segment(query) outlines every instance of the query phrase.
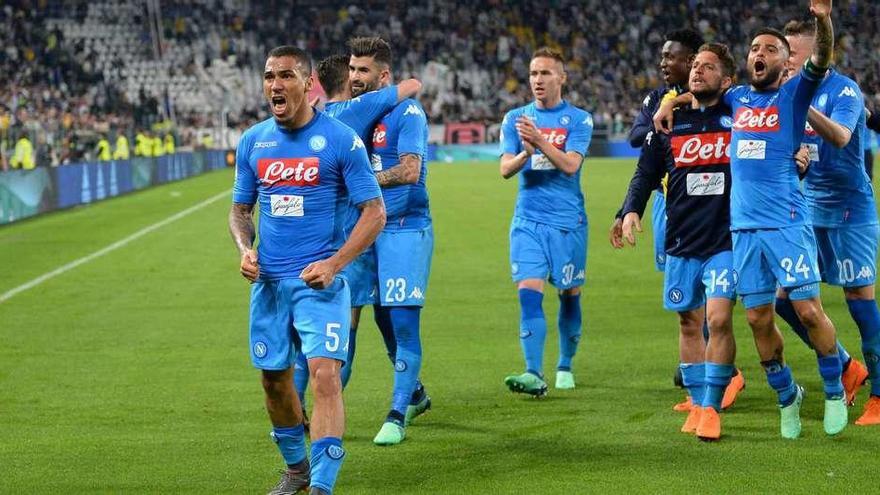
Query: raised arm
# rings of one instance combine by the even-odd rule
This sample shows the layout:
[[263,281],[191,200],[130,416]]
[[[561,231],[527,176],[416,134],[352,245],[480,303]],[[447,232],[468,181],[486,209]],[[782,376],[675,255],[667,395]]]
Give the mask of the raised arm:
[[827,69],[830,65],[833,59],[834,39],[833,25],[831,20],[832,0],[811,0],[810,10],[817,22],[817,34],[815,46],[810,61],[817,69],[822,70]]
[[812,107],[810,107],[808,113],[808,121],[814,130],[827,142],[838,148],[843,148],[850,142],[852,135],[852,131],[840,124],[832,120],[828,117]]
[[406,99],[413,97],[421,90],[422,86],[421,82],[412,78],[404,80],[397,84],[397,104]]

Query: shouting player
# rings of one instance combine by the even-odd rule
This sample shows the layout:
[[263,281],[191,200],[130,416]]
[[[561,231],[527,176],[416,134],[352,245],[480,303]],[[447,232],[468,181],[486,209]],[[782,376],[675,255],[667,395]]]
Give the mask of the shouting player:
[[546,395],[547,387],[543,372],[543,354],[547,328],[542,304],[544,283],[548,279],[559,291],[560,307],[558,323],[560,354],[557,365],[556,389],[571,389],[575,387],[572,364],[581,334],[580,288],[585,280],[587,245],[587,220],[580,183],[580,169],[590,143],[593,124],[591,114],[562,100],[562,88],[566,80],[563,56],[550,48],[541,48],[533,54],[529,68],[529,82],[535,102],[512,110],[505,115],[502,125],[500,173],[506,179],[519,175],[519,192],[510,231],[510,260],[513,279],[517,286],[521,310],[520,339],[525,359],[525,372],[505,377],[505,383],[512,391],[538,396]]
[[[818,247],[819,270],[823,281],[842,288],[850,314],[857,325],[862,339],[862,349],[867,367],[851,357],[842,345],[837,344],[843,367],[843,383],[847,393],[847,403],[852,404],[859,387],[870,374],[871,396],[865,407],[864,414],[855,423],[860,425],[880,424],[880,316],[875,299],[875,278],[879,228],[872,185],[865,171],[863,147],[866,114],[861,91],[855,81],[830,68],[813,97],[804,141],[811,150],[812,165],[805,179],[805,194]],[[790,69],[794,76],[813,51],[816,41],[816,27],[814,22],[792,21],[785,26],[785,34],[791,48]],[[811,345],[807,329],[800,321],[786,293],[779,290],[776,311],[806,344]]]
[[[384,203],[360,138],[350,128],[310,107],[306,98],[312,86],[310,55],[294,46],[281,46],[269,52],[263,75],[263,89],[273,117],[251,127],[242,136],[236,154],[236,177],[229,220],[231,234],[241,254],[240,272],[251,282],[250,341],[252,364],[262,371],[262,382],[266,397],[266,406],[273,428],[271,435],[288,467],[277,486],[269,493],[278,495],[295,493],[310,485],[312,494],[331,494],[345,453],[342,447],[344,416],[339,368],[346,359],[350,312],[350,295],[347,282],[337,273],[375,240],[385,222]],[[294,327],[308,361],[315,401],[311,429],[311,463],[306,455],[300,402],[293,390],[291,366],[295,354],[292,331]],[[339,218],[347,211],[349,200],[361,209],[360,219],[344,244]],[[255,232],[252,209],[259,202],[259,247],[254,251]]]
[[[734,112],[731,155],[731,224],[735,270],[739,277],[737,289],[742,296],[759,355],[770,385],[777,392],[781,415],[781,435],[785,438],[798,438],[801,432],[800,409],[803,393],[783,358],[783,338],[775,324],[773,306],[777,284],[786,291],[797,315],[806,328],[818,357],[819,371],[824,383],[825,399],[824,429],[829,436],[840,433],[847,424],[846,397],[841,379],[842,368],[834,326],[825,313],[819,297],[817,248],[805,199],[799,184],[798,168],[793,157],[800,147],[810,102],[831,63],[834,42],[831,16],[831,0],[811,0],[811,10],[818,24],[816,47],[800,73],[783,83],[790,48],[782,32],[768,28],[759,30],[751,41],[747,66],[751,86],[739,86],[727,92],[724,99]],[[662,104],[654,124],[668,133],[675,101]]]

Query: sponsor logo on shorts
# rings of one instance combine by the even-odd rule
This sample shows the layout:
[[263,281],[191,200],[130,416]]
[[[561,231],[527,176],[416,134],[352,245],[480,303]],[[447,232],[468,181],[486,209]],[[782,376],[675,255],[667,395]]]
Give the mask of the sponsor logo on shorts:
[[873,278],[874,274],[872,268],[866,265],[867,266],[862,266],[859,272],[856,277],[858,279],[869,279]]
[[774,106],[769,106],[771,107],[754,109],[750,108],[741,108],[736,112],[734,125],[734,129],[751,132],[776,132],[780,130],[779,113],[778,107]]
[[304,216],[304,197],[297,195],[274,195],[270,195],[270,212],[272,216],[281,217],[300,217]]
[[422,291],[419,287],[415,287],[409,295],[409,298],[423,300],[424,296]]
[[258,171],[262,185],[267,187],[280,186],[319,186],[319,160],[316,156],[306,158],[271,158],[258,160]]
[[683,295],[682,291],[676,288],[674,288],[669,291],[667,298],[673,303],[680,303],[683,299]]
[[334,460],[339,460],[346,454],[343,448],[339,446],[335,445],[330,445],[326,450],[327,454],[330,458]]
[[582,269],[578,271],[576,277],[575,275],[575,280],[584,280],[585,278],[585,271],[586,270]]
[[394,367],[396,372],[403,372],[407,369],[407,365],[405,361],[399,359],[395,361]]
[[261,341],[257,341],[253,347],[253,351],[254,355],[258,358],[264,358],[267,354],[268,349],[266,344]]
[[766,141],[758,140],[748,140],[744,139],[737,142],[737,157],[741,159],[750,159],[761,160],[765,159],[766,153]]

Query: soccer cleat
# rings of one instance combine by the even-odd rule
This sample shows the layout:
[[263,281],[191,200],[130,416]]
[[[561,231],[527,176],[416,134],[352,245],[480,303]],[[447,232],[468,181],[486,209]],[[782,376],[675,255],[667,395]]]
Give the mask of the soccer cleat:
[[880,424],[880,397],[872,395],[865,405],[863,414],[855,422],[856,425],[864,426]]
[[789,406],[780,406],[780,410],[781,418],[780,427],[781,437],[788,439],[797,439],[800,435],[802,427],[800,417],[800,409],[804,396],[804,390],[800,385],[796,385],[797,389],[795,400]]
[[853,405],[856,395],[861,387],[866,381],[869,375],[868,371],[863,363],[854,358],[852,358],[848,366],[842,375],[842,381],[846,394],[846,400],[848,405]]
[[570,390],[575,388],[575,383],[573,375],[570,371],[559,370],[556,374],[556,378],[555,389]]
[[691,396],[686,396],[685,401],[678,403],[673,406],[673,410],[677,412],[689,412],[693,405]]
[[307,489],[310,483],[310,478],[308,468],[304,472],[299,470],[289,468],[283,471],[279,482],[267,495],[292,495]]
[[703,409],[701,406],[693,405],[687,417],[685,422],[680,431],[684,433],[695,433],[699,424]]
[[417,417],[421,415],[430,410],[432,404],[430,396],[424,394],[421,401],[417,404],[408,406],[406,411],[405,418],[405,425],[407,426]]
[[848,420],[848,409],[845,397],[825,399],[825,408],[823,422],[825,432],[829,435],[836,435],[843,431],[847,424]]
[[383,425],[373,440],[374,444],[381,446],[387,446],[400,444],[405,438],[405,428],[394,422],[388,421],[383,424]]
[[505,378],[504,382],[512,392],[519,393],[523,393],[537,397],[541,397],[546,395],[548,388],[546,382],[539,377],[528,372],[518,375],[511,375]]
[[700,420],[696,430],[696,435],[700,440],[707,441],[712,441],[719,440],[721,436],[721,420],[719,414],[712,406],[701,408]]
[[735,374],[726,388],[722,398],[721,409],[726,410],[734,404],[740,392],[745,389],[745,384],[744,377],[741,370],[737,369]]

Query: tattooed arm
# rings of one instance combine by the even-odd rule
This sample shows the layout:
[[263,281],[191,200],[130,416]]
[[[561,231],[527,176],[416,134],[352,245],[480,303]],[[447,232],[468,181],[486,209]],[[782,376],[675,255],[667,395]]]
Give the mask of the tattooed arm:
[[810,60],[814,66],[820,69],[825,69],[829,67],[832,61],[834,46],[834,36],[833,27],[831,19],[832,0],[811,0],[811,5],[810,10],[816,19],[817,25],[817,33],[815,47]]
[[233,203],[228,218],[229,230],[235,244],[241,255],[240,270],[241,274],[247,279],[252,282],[259,278],[259,267],[256,253],[253,249],[253,243],[255,239],[255,230],[253,218],[254,204]]
[[386,170],[381,171],[376,173],[376,179],[381,187],[387,187],[406,184],[414,184],[418,182],[421,170],[421,156],[411,153],[401,154],[399,164]]

